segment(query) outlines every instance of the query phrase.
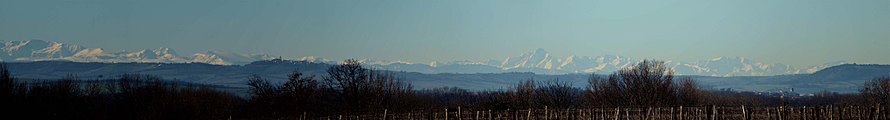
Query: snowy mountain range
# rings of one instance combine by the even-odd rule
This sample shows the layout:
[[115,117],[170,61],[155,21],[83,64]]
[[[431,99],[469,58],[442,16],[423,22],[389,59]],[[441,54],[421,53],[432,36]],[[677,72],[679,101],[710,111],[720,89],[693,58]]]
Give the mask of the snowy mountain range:
[[[0,60],[10,62],[46,61],[102,62],[109,63],[129,62],[150,63],[204,63],[220,65],[244,65],[255,61],[275,59],[272,55],[262,54],[245,54],[222,51],[209,51],[194,53],[190,55],[181,55],[170,48],[147,49],[134,51],[117,51],[113,52],[100,48],[88,48],[77,45],[50,41],[36,40],[28,40],[26,41],[0,41],[4,44]],[[613,55],[599,56],[573,56],[564,57],[554,56],[543,49],[537,49],[530,52],[501,60],[475,61],[459,61],[419,63],[400,61],[362,59],[358,61],[376,69],[411,72],[428,73],[492,73],[515,72],[529,72],[541,74],[601,73],[608,73],[631,66],[644,59],[639,59]],[[798,68],[789,65],[774,63],[764,63],[742,57],[720,57],[712,59],[690,62],[666,61],[667,65],[671,67],[679,75],[725,76],[759,76],[812,73],[825,68],[846,63],[847,62],[833,62],[822,65]],[[312,56],[307,56],[293,59],[299,61],[305,61],[319,63],[336,64],[338,60]]]
[[5,61],[17,62],[30,61],[51,61],[56,60],[82,62],[105,62],[109,63],[128,62],[153,63],[204,63],[224,65],[245,64],[255,61],[269,59],[274,59],[269,55],[240,54],[222,51],[208,51],[196,53],[188,56],[184,56],[180,55],[172,49],[163,47],[155,49],[146,49],[134,51],[109,51],[102,48],[87,48],[79,45],[69,44],[51,41],[35,40],[28,40],[26,41],[0,41],[4,44],[3,49],[3,54],[0,54],[0,60]]
[[[215,65],[199,63],[111,63],[52,61],[20,62],[6,63],[12,75],[23,80],[37,81],[64,78],[73,76],[81,80],[92,80],[128,74],[140,74],[155,75],[167,80],[218,86],[232,87],[242,92],[247,92],[247,81],[249,77],[256,75],[278,83],[286,81],[288,74],[294,71],[299,71],[309,76],[315,76],[320,79],[327,74],[326,70],[334,64],[275,59],[252,62],[244,65]],[[824,90],[846,93],[856,93],[865,81],[882,76],[890,76],[890,65],[858,64],[845,64],[831,67],[809,74],[780,75],[772,76],[745,76],[723,77],[701,76],[685,76],[697,81],[703,88],[717,89],[728,88],[744,91],[771,91],[777,89],[792,88],[802,93],[812,93]],[[512,72],[506,73],[450,74],[425,74],[414,72],[382,71],[391,73],[396,76],[411,83],[415,89],[429,89],[445,87],[458,87],[471,90],[495,90],[513,87],[520,82],[526,80],[548,81],[553,80],[564,81],[578,88],[587,86],[590,74],[560,74],[556,75]]]
[[[387,70],[400,70],[427,73],[487,73],[510,72],[530,72],[544,74],[596,73],[605,74],[619,70],[623,68],[630,67],[643,60],[634,58],[613,55],[599,56],[577,56],[573,55],[566,57],[553,56],[544,49],[539,49],[514,57],[509,57],[501,61],[493,60],[482,62],[461,61],[440,63],[438,62],[433,62],[427,65],[419,64],[402,63],[390,64],[372,64],[372,66]],[[691,62],[665,61],[666,65],[674,70],[676,74],[683,75],[722,76],[763,76],[793,74],[803,74],[812,73],[828,67],[844,64],[848,62],[835,62],[827,63],[822,65],[799,68],[790,65],[775,63],[764,63],[742,57],[719,57],[711,59]]]

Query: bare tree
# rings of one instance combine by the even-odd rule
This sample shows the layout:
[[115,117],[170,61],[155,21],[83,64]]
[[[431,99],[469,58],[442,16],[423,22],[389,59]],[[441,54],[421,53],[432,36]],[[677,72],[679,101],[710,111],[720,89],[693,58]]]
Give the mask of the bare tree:
[[512,106],[516,108],[532,108],[543,107],[537,105],[537,97],[539,97],[537,93],[538,93],[535,83],[535,81],[531,79],[530,79],[523,81],[518,84],[517,85],[511,97],[514,100],[511,100],[513,105]]
[[284,83],[280,89],[282,95],[279,99],[285,108],[281,111],[292,115],[299,114],[305,112],[315,113],[318,108],[312,106],[320,103],[319,96],[320,96],[319,83],[314,78],[314,76],[304,76],[300,71],[295,71],[288,75],[288,80]]
[[658,106],[675,105],[677,94],[673,81],[674,77],[672,71],[665,67],[663,62],[656,61],[645,60],[632,67],[623,69],[606,77],[592,76],[590,80],[590,86],[587,93],[592,100],[590,100],[594,105],[617,106]]
[[398,103],[409,97],[413,96],[412,86],[406,82],[396,77],[391,73],[383,71],[371,70],[362,67],[358,60],[350,59],[341,64],[330,67],[327,71],[328,75],[323,79],[327,88],[333,90],[337,95],[337,100],[345,102],[344,106],[354,110],[352,113],[356,113],[369,112],[373,110],[389,108],[393,108],[397,105],[406,103]]
[[350,94],[358,92],[362,85],[366,85],[370,82],[368,80],[369,74],[368,69],[362,67],[358,61],[354,59],[345,60],[343,64],[333,66],[326,71],[329,74],[324,79],[329,88],[333,88],[346,96],[353,96],[348,94]]
[[250,77],[249,76],[248,85],[252,94],[254,99],[270,97],[271,96],[275,96],[280,93],[279,89],[278,87],[273,85],[266,80],[261,77],[257,75],[254,75]]
[[698,85],[693,79],[686,77],[687,78],[682,78],[679,82],[677,87],[678,101],[680,105],[687,106],[694,106],[698,104],[699,103],[701,91],[699,90]]
[[277,116],[281,115],[278,112],[281,105],[277,99],[280,95],[280,87],[273,85],[269,82],[258,75],[254,75],[248,78],[248,83],[249,89],[252,95],[249,103],[252,108],[250,112],[255,112],[255,114]]
[[[0,64],[0,97],[6,98],[10,98],[10,99],[20,93],[23,93],[24,89],[23,90],[24,84],[25,83],[20,83],[13,77],[12,77],[7,65],[5,63],[1,63],[3,64]],[[6,103],[8,102],[3,102]]]
[[865,85],[860,91],[861,95],[866,99],[866,101],[872,104],[889,105],[890,105],[890,77],[879,77],[871,80],[865,83]]
[[562,81],[556,80],[547,81],[543,82],[537,89],[538,94],[537,102],[542,105],[558,109],[565,109],[572,108],[578,106],[579,100],[578,101],[580,91],[572,86],[570,83]]

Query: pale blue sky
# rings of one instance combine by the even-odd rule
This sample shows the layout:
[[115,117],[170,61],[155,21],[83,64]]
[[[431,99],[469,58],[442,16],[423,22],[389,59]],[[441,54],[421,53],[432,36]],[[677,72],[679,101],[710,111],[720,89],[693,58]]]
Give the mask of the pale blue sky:
[[171,46],[183,55],[206,50],[224,50],[245,53],[265,53],[287,57],[312,55],[338,59],[353,58],[367,58],[424,62],[435,60],[475,60],[502,59],[542,47],[558,56],[579,55],[584,56],[621,55],[630,57],[687,61],[703,60],[719,56],[741,56],[769,63],[784,63],[799,66],[806,66],[841,60],[862,63],[890,63],[890,0],[698,0],[692,1],[650,0],[642,1],[620,0],[611,1],[585,0],[562,1],[558,0],[535,1],[523,0],[337,0],[139,0],[0,0],[0,41],[39,39],[72,43],[118,50],[131,50]]

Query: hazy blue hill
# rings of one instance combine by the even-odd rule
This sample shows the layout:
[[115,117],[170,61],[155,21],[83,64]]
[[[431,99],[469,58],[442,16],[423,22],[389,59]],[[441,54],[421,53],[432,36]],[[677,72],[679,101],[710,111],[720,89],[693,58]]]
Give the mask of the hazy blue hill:
[[884,65],[864,64],[860,65],[854,64],[845,64],[827,68],[809,75],[802,79],[810,79],[824,81],[839,81],[862,80],[869,80],[873,78],[872,76],[890,76],[890,65]]
[[449,65],[445,65],[437,66],[436,68],[437,72],[444,73],[496,73],[504,71],[499,68],[493,66],[477,64],[447,64]]
[[879,76],[890,76],[890,65],[868,65],[846,64],[827,68],[812,74],[808,74],[802,75],[794,80],[788,81],[780,84],[789,84],[796,88],[821,88],[821,90],[825,90],[849,92],[857,92],[859,86],[861,86],[867,81]]
[[[279,60],[266,60],[253,62],[245,65],[217,65],[202,63],[89,63],[58,61],[24,62],[7,63],[15,76],[28,79],[50,79],[61,78],[69,74],[73,74],[82,79],[95,79],[101,77],[110,77],[128,73],[136,73],[157,75],[166,79],[196,83],[236,87],[244,88],[247,78],[251,75],[258,75],[273,81],[284,81],[289,73],[295,70],[321,78],[330,64],[299,61]],[[856,92],[865,81],[880,76],[890,76],[890,65],[863,65],[847,64],[828,68],[811,74],[780,75],[774,76],[749,76],[727,77],[699,76],[679,76],[695,78],[704,87],[719,89],[720,88],[732,88],[738,90],[757,90],[761,91],[792,88],[803,93],[809,93],[824,90],[843,92]],[[410,81],[416,89],[421,89],[441,87],[460,87],[475,90],[491,90],[511,87],[523,80],[531,79],[542,81],[556,79],[569,82],[578,87],[586,86],[590,74],[574,74],[552,75],[537,74],[530,72],[486,73],[455,73],[425,74],[417,72],[408,72],[390,71],[398,77]]]

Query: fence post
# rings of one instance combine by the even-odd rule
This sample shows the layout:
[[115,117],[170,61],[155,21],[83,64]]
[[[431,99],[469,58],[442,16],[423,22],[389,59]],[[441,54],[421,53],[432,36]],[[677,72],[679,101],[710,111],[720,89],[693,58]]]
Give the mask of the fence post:
[[648,107],[647,110],[647,112],[645,116],[646,116],[645,119],[648,120],[650,119],[652,115],[651,114],[652,110],[651,112],[652,108],[650,107]]
[[532,110],[530,107],[527,114],[526,120],[530,120],[530,116],[532,112]]
[[600,107],[599,112],[600,116],[600,120],[607,120],[607,115],[605,115],[609,113],[606,111],[608,109],[604,107]]
[[461,108],[462,107],[458,106],[458,113],[457,114],[458,120],[462,120],[462,118],[461,114],[462,114]]
[[806,110],[806,106],[804,106],[799,108],[798,109],[797,114],[798,114],[796,119],[802,119],[806,120],[806,114],[805,116]]
[[814,109],[813,118],[816,119],[827,119],[827,117],[823,116],[826,114],[824,110],[825,108],[825,106],[820,106],[815,108]]
[[779,106],[779,109],[777,111],[777,118],[780,120],[781,120],[785,117],[782,116],[787,114],[784,114],[784,106]]
[[743,119],[745,120],[749,120],[747,112],[744,105],[743,104],[741,108],[742,108]]
[[670,113],[671,120],[674,120],[674,107],[671,107],[671,115]]
[[[518,118],[517,118],[519,113],[518,112],[520,111],[517,110],[512,111],[514,112],[512,115],[512,116],[514,120],[518,120]],[[510,117],[509,115],[508,117]]]
[[550,114],[549,116],[549,111],[548,106],[545,106],[545,119],[549,120]]
[[576,109],[578,112],[579,113],[575,115],[574,118],[577,119],[581,117],[582,115],[582,109]]
[[679,111],[679,119],[681,120],[685,120],[684,115],[683,106],[680,106],[678,113]]
[[770,110],[771,109],[767,108],[766,107],[767,119],[770,119],[771,120],[772,118],[770,111]]
[[474,120],[478,120],[479,118],[479,111],[476,111]]
[[834,115],[833,114],[833,109],[832,105],[828,105],[830,106],[827,106],[827,109],[825,113],[826,113],[830,116],[828,116],[828,120],[833,120]]
[[599,120],[605,120],[606,118],[605,114],[606,114],[605,108],[601,107],[600,110],[599,115],[600,113],[600,117],[601,119]]
[[716,120],[716,105],[712,105],[712,106],[709,112],[707,113],[709,113],[708,118],[709,116],[710,120]]
[[444,116],[445,114],[445,120],[448,120],[448,110],[446,107],[445,111]]
[[880,111],[880,107],[877,107],[880,105],[874,107],[877,109],[874,115],[874,116],[873,120],[877,120],[879,116]]
[[630,108],[626,108],[629,110],[625,110],[626,118],[626,120],[630,120],[631,118],[631,116],[629,114]]

